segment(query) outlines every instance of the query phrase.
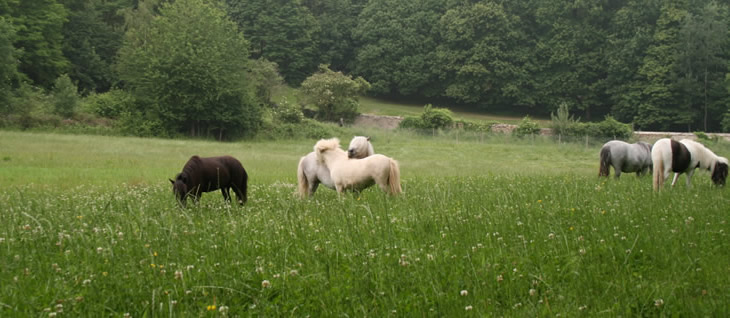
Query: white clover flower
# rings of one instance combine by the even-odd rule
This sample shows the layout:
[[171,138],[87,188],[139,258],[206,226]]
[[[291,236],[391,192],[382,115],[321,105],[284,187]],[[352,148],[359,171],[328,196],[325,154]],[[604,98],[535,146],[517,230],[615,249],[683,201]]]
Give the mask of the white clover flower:
[[470,311],[474,308],[470,305],[468,306],[466,306],[465,309],[466,311]]
[[468,291],[466,290],[461,290],[460,295],[462,296],[466,296],[468,295]]
[[271,285],[270,281],[266,280],[263,280],[261,284],[263,288],[269,288]]

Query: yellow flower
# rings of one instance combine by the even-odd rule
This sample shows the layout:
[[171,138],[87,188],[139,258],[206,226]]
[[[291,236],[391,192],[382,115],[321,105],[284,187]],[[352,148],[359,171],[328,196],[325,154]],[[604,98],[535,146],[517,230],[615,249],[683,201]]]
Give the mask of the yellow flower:
[[207,305],[207,310],[210,311],[215,311],[216,309],[216,305],[209,305],[208,307]]
[[156,266],[156,264],[153,263],[149,265],[152,267],[153,268],[157,267]]
[[571,231],[575,230],[574,229],[574,227],[572,226],[568,229]]
[[104,276],[108,276],[108,272],[103,272],[102,275]]
[[156,256],[154,257],[158,256],[158,254],[155,250],[155,252],[153,252],[153,256]]

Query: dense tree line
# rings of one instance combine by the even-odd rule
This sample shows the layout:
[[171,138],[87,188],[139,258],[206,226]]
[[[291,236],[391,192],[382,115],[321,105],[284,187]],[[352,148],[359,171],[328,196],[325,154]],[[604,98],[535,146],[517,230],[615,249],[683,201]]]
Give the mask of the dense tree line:
[[155,129],[185,131],[216,130],[220,133],[242,126],[255,131],[266,91],[260,86],[273,76],[254,71],[274,61],[287,84],[297,87],[323,64],[336,72],[363,77],[370,85],[369,95],[437,102],[442,105],[457,104],[476,109],[526,110],[547,115],[565,103],[572,113],[586,120],[600,120],[608,114],[623,122],[631,122],[638,129],[730,131],[730,9],[728,3],[712,0],[626,0],[574,1],[546,0],[484,1],[470,0],[179,0],[0,0],[0,107],[7,111],[19,108],[9,101],[25,84],[51,91],[58,79],[66,73],[83,95],[119,90],[135,97],[135,106],[125,110],[127,119],[141,118]]

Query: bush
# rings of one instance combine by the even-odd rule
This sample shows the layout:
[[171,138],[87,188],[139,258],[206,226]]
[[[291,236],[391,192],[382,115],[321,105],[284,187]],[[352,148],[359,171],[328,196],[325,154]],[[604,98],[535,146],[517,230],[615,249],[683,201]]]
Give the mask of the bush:
[[398,127],[402,129],[415,129],[413,130],[425,129],[425,125],[421,117],[413,116],[407,116],[400,122]]
[[87,113],[96,115],[102,117],[115,119],[119,117],[122,112],[132,110],[135,103],[135,99],[133,95],[125,91],[115,89],[104,93],[98,94],[91,94],[82,101],[81,106],[81,111]]
[[725,113],[721,122],[722,130],[722,131],[727,133],[730,132],[730,111]]
[[492,124],[493,125],[497,123],[493,121],[485,122],[479,121],[457,120],[454,121],[456,127],[465,130],[463,131],[478,132],[490,132]]
[[54,108],[54,113],[61,116],[68,118],[73,116],[79,103],[78,88],[72,81],[69,76],[64,74],[57,79],[54,83],[53,91],[52,92]]
[[564,102],[559,105],[557,112],[558,115],[550,114],[551,119],[551,123],[550,127],[552,128],[554,135],[568,135],[568,132],[572,129],[579,123],[579,119],[575,119],[569,112],[569,107],[567,103]]
[[537,122],[530,120],[529,116],[525,116],[518,125],[518,127],[513,130],[512,134],[517,137],[525,137],[523,136],[538,134],[540,130],[540,128]]
[[617,139],[626,139],[630,138],[633,134],[633,130],[631,125],[622,123],[617,121],[611,116],[606,116],[604,120],[600,122],[593,124],[597,127],[595,132],[589,135],[596,137],[603,137]]
[[278,121],[284,123],[299,123],[303,121],[305,117],[301,109],[296,105],[292,104],[287,101],[283,101],[277,105],[274,109],[274,118]]
[[453,123],[453,119],[451,111],[445,108],[433,108],[431,104],[427,104],[424,108],[424,112],[421,114],[421,119],[423,123],[425,128],[439,129],[451,127]]

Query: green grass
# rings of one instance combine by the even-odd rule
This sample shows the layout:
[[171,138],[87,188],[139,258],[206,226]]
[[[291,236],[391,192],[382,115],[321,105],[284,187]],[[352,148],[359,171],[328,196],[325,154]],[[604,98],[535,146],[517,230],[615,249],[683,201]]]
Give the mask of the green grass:
[[[558,145],[546,140],[520,140],[491,135],[455,140],[451,135],[434,138],[404,134],[374,134],[374,150],[400,160],[405,195],[389,198],[374,188],[338,199],[334,192],[323,188],[310,201],[293,198],[297,159],[311,150],[314,140],[223,143],[196,141],[35,134],[0,131],[0,287],[0,317],[44,316],[62,310],[57,316],[223,316],[220,308],[227,308],[227,316],[558,316],[726,316],[730,311],[730,263],[727,216],[728,190],[713,188],[706,173],[697,172],[691,189],[680,187],[653,194],[650,178],[597,179],[597,145]],[[243,207],[225,205],[219,193],[204,194],[201,203],[181,210],[174,201],[167,179],[177,173],[191,154],[232,154],[240,159],[251,176],[249,202]],[[727,156],[726,147],[717,153]]]

